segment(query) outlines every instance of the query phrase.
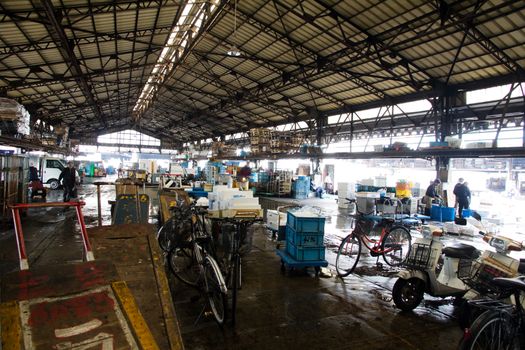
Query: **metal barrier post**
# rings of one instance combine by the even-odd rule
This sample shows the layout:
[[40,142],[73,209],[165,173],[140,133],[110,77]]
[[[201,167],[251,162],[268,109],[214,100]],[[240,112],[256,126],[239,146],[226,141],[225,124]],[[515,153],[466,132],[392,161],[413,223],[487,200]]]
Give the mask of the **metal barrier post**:
[[80,204],[79,203],[76,207],[76,211],[78,220],[80,225],[83,241],[86,259],[86,261],[90,261],[94,260],[94,258],[91,246],[89,241],[85,224]]
[[90,261],[94,260],[94,256],[92,250],[89,240],[82,212],[81,207],[85,205],[85,202],[48,202],[46,203],[37,203],[17,204],[8,206],[11,208],[13,217],[18,250],[21,270],[25,270],[29,269],[28,259],[26,251],[22,227],[20,218],[19,209],[50,207],[75,207],[78,221],[81,229],[86,261]]
[[98,226],[102,226],[101,207],[101,197],[100,188],[100,184],[96,183],[97,189],[97,206],[98,222]]
[[14,222],[15,235],[17,243],[18,252],[20,264],[20,270],[26,270],[29,268],[25,245],[21,223],[20,216],[18,208],[11,208]]

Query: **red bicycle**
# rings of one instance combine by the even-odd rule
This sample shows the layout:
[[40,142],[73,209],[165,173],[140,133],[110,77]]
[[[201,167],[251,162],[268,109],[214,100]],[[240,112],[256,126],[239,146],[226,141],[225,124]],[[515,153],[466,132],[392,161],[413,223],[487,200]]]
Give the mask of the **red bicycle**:
[[[408,229],[398,223],[394,217],[381,217],[378,222],[371,218],[369,213],[361,213],[357,207],[357,212],[355,222],[355,226],[352,232],[344,238],[339,247],[336,260],[336,269],[338,276],[345,277],[352,273],[356,267],[361,255],[362,246],[366,247],[370,252],[370,256],[383,256],[384,261],[391,266],[397,266],[403,263],[409,254],[411,245],[411,235]],[[351,202],[356,202],[353,200],[347,199]]]

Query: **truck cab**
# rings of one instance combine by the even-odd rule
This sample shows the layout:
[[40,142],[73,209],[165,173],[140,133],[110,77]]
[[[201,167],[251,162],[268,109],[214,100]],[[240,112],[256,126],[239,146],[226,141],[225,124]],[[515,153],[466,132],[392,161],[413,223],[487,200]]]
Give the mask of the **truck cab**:
[[41,167],[40,172],[42,179],[42,183],[47,184],[52,189],[57,189],[61,186],[58,180],[61,173],[67,166],[64,160],[56,158],[45,157],[41,161]]

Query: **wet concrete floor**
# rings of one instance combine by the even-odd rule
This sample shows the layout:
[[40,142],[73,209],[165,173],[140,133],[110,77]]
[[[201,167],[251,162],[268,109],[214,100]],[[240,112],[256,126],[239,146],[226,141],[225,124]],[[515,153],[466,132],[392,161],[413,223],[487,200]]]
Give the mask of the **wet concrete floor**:
[[[451,300],[442,300],[426,296],[425,301],[414,312],[403,313],[396,309],[391,299],[391,288],[396,279],[395,272],[375,265],[376,258],[363,259],[364,266],[358,272],[344,279],[335,277],[335,249],[340,239],[350,231],[348,213],[338,211],[334,200],[306,200],[307,204],[321,206],[327,217],[325,242],[331,272],[330,277],[316,277],[312,269],[293,271],[282,274],[280,270],[280,260],[275,253],[276,242],[272,240],[270,232],[255,236],[252,252],[243,259],[243,286],[239,293],[236,327],[225,325],[221,329],[209,316],[194,325],[204,301],[194,298],[200,293],[170,277],[173,298],[186,349],[414,349],[454,349],[461,336]],[[64,213],[60,208],[31,210],[22,218],[30,266],[48,265],[66,261],[80,261],[82,257],[82,244],[79,229],[73,208]],[[0,273],[18,269],[18,264],[14,231],[8,228],[0,231]],[[79,188],[79,195],[87,203],[83,212],[88,226],[96,226],[96,186],[85,184]],[[114,198],[114,186],[102,187],[102,197],[104,224],[110,223],[109,206],[106,201]],[[50,191],[48,201],[61,200],[61,191]]]

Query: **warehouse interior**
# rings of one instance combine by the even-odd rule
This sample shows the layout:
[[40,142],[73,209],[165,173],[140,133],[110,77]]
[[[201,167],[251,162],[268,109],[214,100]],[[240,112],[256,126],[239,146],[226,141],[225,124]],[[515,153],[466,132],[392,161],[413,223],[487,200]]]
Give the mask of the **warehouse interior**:
[[[475,344],[491,307],[478,307],[481,300],[511,307],[518,316],[521,302],[509,303],[510,286],[501,287],[497,278],[508,278],[524,293],[525,258],[525,1],[507,0],[8,0],[0,2],[0,193],[2,225],[0,231],[0,348],[10,349],[329,349],[492,349],[495,344]],[[518,332],[508,331],[504,338],[513,350],[525,345]]]

